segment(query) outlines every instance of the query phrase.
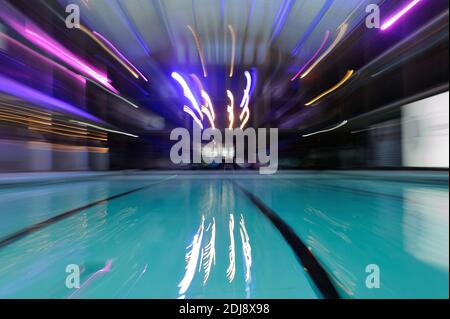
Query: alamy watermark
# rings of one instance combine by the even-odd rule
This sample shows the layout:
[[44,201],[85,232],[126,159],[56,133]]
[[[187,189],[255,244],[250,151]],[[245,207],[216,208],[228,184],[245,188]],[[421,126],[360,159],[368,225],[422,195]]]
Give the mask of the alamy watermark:
[[65,270],[67,274],[65,284],[68,289],[79,289],[80,287],[80,268],[78,265],[74,264],[70,264],[66,266]]
[[366,266],[365,271],[368,274],[365,282],[366,288],[371,289],[376,289],[380,288],[380,269],[378,265],[376,264],[370,264]]
[[[208,164],[217,163],[225,163],[229,164],[233,163],[242,164],[248,163],[253,164],[259,163],[261,165],[259,169],[260,174],[274,174],[278,169],[278,128],[270,128],[268,133],[266,128],[258,128],[257,130],[253,128],[239,129],[225,129],[225,138],[223,138],[221,130],[217,129],[209,128],[202,131],[198,126],[193,125],[193,138],[187,128],[177,128],[173,129],[170,135],[170,141],[178,141],[172,147],[170,151],[170,159],[175,164],[189,164],[193,163],[198,164],[204,163]],[[269,143],[266,142],[269,135]]]
[[381,27],[380,8],[377,4],[371,4],[367,5],[365,10],[368,15],[367,15],[365,20],[365,24],[367,28],[371,29],[375,28],[378,29]]
[[73,28],[79,29],[80,27],[80,9],[78,5],[74,4],[70,4],[66,6],[66,8],[65,12],[68,13],[65,20],[66,27],[69,29],[75,29]]

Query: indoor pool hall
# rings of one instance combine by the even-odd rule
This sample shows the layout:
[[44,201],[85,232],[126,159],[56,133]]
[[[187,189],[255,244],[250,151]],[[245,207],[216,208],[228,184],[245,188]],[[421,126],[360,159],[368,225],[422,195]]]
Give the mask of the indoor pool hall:
[[268,304],[251,304],[238,311],[269,314],[270,300],[331,299],[449,299],[449,131],[448,0],[407,0],[0,0],[0,299],[146,299],[230,300],[267,300]]

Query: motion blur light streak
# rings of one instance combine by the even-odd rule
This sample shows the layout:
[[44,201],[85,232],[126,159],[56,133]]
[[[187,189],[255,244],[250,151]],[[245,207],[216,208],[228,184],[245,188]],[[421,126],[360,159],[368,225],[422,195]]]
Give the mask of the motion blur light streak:
[[208,72],[207,72],[205,60],[201,43],[200,38],[196,31],[189,25],[187,26],[190,31],[191,32],[195,42],[199,57],[202,67],[203,70],[203,74],[205,78],[208,76]]
[[285,24],[287,20],[287,18],[296,0],[283,0],[283,2],[280,7],[277,14],[272,27],[273,31],[271,38],[271,42],[272,42],[277,38]]
[[[106,45],[98,38],[102,37],[105,41],[107,43],[118,53],[120,53],[108,40],[99,34],[97,36],[90,30],[86,27],[80,23],[79,29],[91,39],[93,40],[112,57],[137,79],[139,79],[139,72],[136,68],[137,73],[118,56]],[[60,20],[65,22],[66,18],[61,15],[56,11],[44,0],[43,3],[50,11],[57,16]],[[125,61],[126,61],[130,64],[128,60],[122,55]],[[148,80],[141,74],[142,78],[146,81]],[[85,4],[87,7],[89,5]]]
[[26,143],[32,148],[38,149],[49,149],[66,152],[79,152],[100,153],[105,154],[109,152],[109,148],[103,147],[81,146],[69,145],[59,144],[44,142],[39,142],[34,141]]
[[71,133],[73,134],[68,133],[58,132],[63,130],[47,129],[43,128],[34,126],[29,126],[28,129],[33,131],[37,131],[49,133],[62,136],[79,138],[97,140],[101,141],[105,141],[109,140],[106,138],[90,137],[92,136],[77,135],[81,133],[73,132]]
[[12,122],[14,123],[28,125],[29,123],[33,123],[45,125],[51,125],[51,123],[38,121],[25,117],[12,115],[7,113],[1,112],[0,113],[0,120]]
[[240,124],[240,129],[244,129],[248,121],[250,116],[250,112],[248,106],[245,106],[240,115],[241,125]]
[[372,126],[368,128],[357,130],[350,131],[351,134],[356,134],[369,131],[375,130],[379,130],[385,128],[390,128],[399,126],[403,124],[403,125],[409,122],[410,121],[403,121],[403,123],[398,122],[398,123],[391,124],[377,125]]
[[206,115],[209,120],[211,127],[211,128],[215,129],[214,119],[213,118],[210,111],[207,107],[203,106],[202,107],[202,112]]
[[[215,261],[216,252],[215,248],[216,232],[216,227],[215,218],[213,217],[212,225],[210,225],[211,233],[211,238],[207,245],[205,247],[205,251],[204,249],[205,254],[203,265],[204,272],[205,272],[204,276],[203,285],[205,285],[208,281],[213,264],[215,265],[216,259]],[[202,250],[202,256],[203,254],[203,248]]]
[[85,79],[76,73],[52,60],[41,54],[29,48],[16,40],[1,32],[0,33],[0,39],[6,40],[7,41],[31,54],[42,61],[51,65],[64,72],[74,78],[80,81],[84,84],[85,83]]
[[[280,317],[271,300],[358,299],[449,299],[449,62],[449,1],[373,0],[0,0],[0,299],[154,299],[149,317],[167,316],[220,317],[220,312],[258,318],[258,313]],[[202,305],[201,299],[225,301],[216,307]],[[304,308],[287,307],[293,317],[305,314]],[[176,298],[188,300],[175,303],[157,301]]]
[[[55,127],[58,125],[51,124],[52,127],[48,129],[50,129],[53,131],[71,133],[78,134],[83,136],[87,136],[88,135],[88,131],[86,130],[76,128],[74,129],[65,129],[67,128]],[[36,128],[40,128],[39,126],[35,126]]]
[[197,86],[197,87],[200,91],[204,90],[204,87],[201,80],[200,79],[196,74],[192,73],[191,72],[190,76]]
[[258,79],[258,72],[257,68],[253,67],[252,69],[251,67],[251,75],[252,83],[249,95],[251,99],[251,97],[252,97],[256,87]]
[[[183,89],[184,96],[189,100],[199,116],[200,116],[201,120],[203,120],[203,114],[196,99],[193,94],[187,83],[181,75],[176,72],[173,72],[171,76],[174,79],[178,82]],[[186,106],[187,108],[191,109],[190,107]]]
[[353,70],[349,70],[341,81],[340,81],[335,85],[326,91],[319,95],[315,98],[305,104],[305,106],[309,106],[313,104],[324,97],[330,94],[339,88],[344,84],[350,79],[354,72]]
[[229,265],[227,269],[227,278],[230,283],[234,280],[235,276],[235,270],[236,272],[235,265],[235,250],[234,229],[234,215],[230,213],[229,224],[229,238],[230,242],[229,249]]
[[[54,126],[58,126],[62,127],[67,128],[78,130],[84,131],[86,132],[88,131],[87,128],[83,127],[79,127],[71,125],[67,125],[65,124],[59,123],[54,120],[50,125]],[[103,135],[107,133],[99,132],[97,133]]]
[[98,123],[104,123],[103,121],[96,117],[78,108],[67,103],[50,96],[48,96],[32,88],[26,86],[20,83],[10,79],[3,77],[0,73],[0,92],[8,93],[12,95],[51,109],[54,108],[91,120]]
[[151,54],[150,49],[147,43],[142,36],[140,32],[133,19],[130,19],[130,18],[124,3],[120,1],[108,1],[111,6],[118,14],[120,18],[130,31],[132,32],[140,46],[145,53],[148,58]]
[[128,104],[137,109],[139,108],[139,106],[133,103],[122,96],[118,94],[117,94],[103,86],[92,80],[86,77],[82,76],[80,76],[84,79],[95,85],[103,90],[116,97]]
[[298,72],[291,80],[292,81],[293,81],[299,77],[300,75],[304,70],[307,67],[314,61],[317,56],[322,50],[328,40],[328,39],[330,35],[330,31],[328,30],[327,30],[324,38],[320,46],[319,47],[313,55],[310,60],[308,60]]
[[229,115],[228,117],[229,121],[229,125],[228,127],[229,129],[233,129],[234,125],[234,97],[231,91],[229,90],[227,90],[227,96],[229,100],[229,104],[227,106],[227,111]]
[[252,78],[250,72],[246,71],[245,70],[246,84],[246,88],[244,89],[244,93],[243,98],[240,104],[240,107],[243,108],[248,107],[250,100],[250,93],[252,86]]
[[[105,38],[101,35],[96,33],[97,32],[92,32],[84,26],[80,24],[80,30],[82,31],[92,39],[98,44],[111,56],[120,64],[130,73],[137,79],[139,79],[139,75],[116,54],[110,49],[116,49],[114,50],[118,53],[120,52]],[[110,47],[104,44],[104,42],[108,44],[109,44]],[[103,38],[103,42],[99,39],[99,38]]]
[[205,102],[205,105],[202,106],[202,112],[206,114],[210,122],[211,128],[215,129],[215,113],[213,105],[211,100],[208,94],[203,90],[201,90],[201,95]]
[[382,30],[384,31],[388,29],[392,26],[403,16],[410,11],[413,7],[417,5],[421,0],[415,0],[413,1],[412,1],[406,6],[393,16],[386,21],[386,22],[382,24],[381,29]]
[[145,264],[142,271],[141,272],[129,289],[128,292],[128,293],[133,290],[133,289],[141,279],[146,272],[147,272],[148,268],[148,264]]
[[244,255],[245,267],[246,271],[245,272],[245,280],[248,284],[251,280],[251,276],[252,258],[252,249],[250,243],[250,239],[245,225],[245,221],[243,216],[241,213],[240,220],[240,233],[242,244],[242,250]]
[[233,27],[231,26],[233,25],[228,25],[228,28],[230,32],[232,43],[232,51],[231,56],[230,69],[229,76],[230,78],[233,77],[234,71],[235,58],[236,44],[236,35]]
[[53,41],[48,38],[43,34],[38,34],[36,30],[36,32],[29,29],[25,29],[25,33],[31,36],[29,39],[37,45],[48,52],[48,53],[57,57],[61,60],[83,73],[93,78],[109,89],[117,94],[120,93],[109,83],[111,82],[108,78],[92,68],[74,56],[69,52],[54,41]]
[[0,101],[0,105],[4,108],[8,108],[13,109],[17,112],[17,109],[24,111],[31,115],[47,119],[51,119],[52,113],[46,112],[42,110],[38,110],[33,108],[21,106],[22,105],[8,103],[3,101]]
[[329,132],[337,129],[347,124],[348,122],[349,121],[345,120],[344,121],[337,125],[331,128],[322,130],[315,132],[303,135],[301,136],[303,137],[307,137],[315,135]]
[[75,292],[71,294],[69,298],[73,298],[74,297],[82,291],[87,286],[96,279],[100,276],[111,271],[112,265],[112,261],[110,260],[108,260],[105,265],[104,267],[97,271],[95,273],[88,277],[88,279],[83,283],[79,289],[75,290]]
[[71,120],[69,121],[75,123],[89,127],[95,128],[100,130],[112,133],[114,133],[131,137],[138,138],[139,136],[132,134],[120,131],[114,130],[109,129],[92,124],[78,121],[74,120]]
[[304,78],[309,74],[310,74],[315,67],[324,59],[328,56],[341,41],[346,33],[349,26],[347,23],[341,25],[338,29],[339,30],[338,34],[336,38],[330,46],[313,64],[299,77]]
[[205,99],[206,105],[206,106],[209,110],[213,120],[215,120],[216,117],[214,107],[212,102],[209,96],[206,91],[202,90],[201,92],[201,96]]
[[202,129],[204,128],[202,121],[199,119],[192,109],[185,105],[183,108],[184,112],[185,112],[190,115],[198,126]]
[[[93,30],[93,34],[99,38],[108,45],[121,59],[115,59],[118,60],[121,64],[126,66],[127,64],[134,70],[130,70],[128,67],[127,69],[137,78],[141,77],[144,81],[148,82],[148,79],[130,62],[113,44],[101,34]],[[126,63],[120,62],[122,58],[122,60]]]
[[354,8],[352,11],[344,20],[339,26],[337,29],[341,29],[344,24],[349,24],[350,20],[361,10],[362,10],[361,6],[365,4],[367,4],[367,0],[361,0]]
[[27,125],[27,123],[22,120],[17,120],[12,117],[8,117],[0,116],[0,120],[7,122],[18,124]]
[[298,43],[292,51],[291,55],[297,55],[301,48],[305,42],[311,35],[318,25],[324,16],[328,11],[332,5],[334,1],[335,0],[326,0],[326,1],[313,19],[311,23],[301,38]]
[[62,60],[67,62],[72,61],[68,63],[71,64],[76,63],[76,67],[81,69],[81,71],[85,72],[96,79],[100,82],[105,84],[111,81],[104,76],[95,71],[77,58],[68,53],[64,50],[48,39],[43,36],[38,34],[30,29],[25,29],[25,32],[37,39],[41,46],[45,47],[49,53],[56,54],[57,51],[60,55],[58,56]]
[[199,260],[200,251],[203,238],[205,217],[202,215],[201,223],[199,228],[193,239],[191,244],[186,248],[191,250],[189,250],[185,257],[186,261],[186,271],[184,276],[180,283],[178,284],[180,297],[182,298],[187,291],[195,275],[197,267],[197,264]]
[[250,101],[251,92],[254,87],[253,83],[252,82],[252,77],[250,73],[251,72],[245,71],[245,75],[247,83],[246,82],[246,87],[244,90],[243,98],[241,102],[240,107],[244,109],[240,112],[240,121],[241,119],[240,129],[244,129],[249,119],[250,115],[249,105]]
[[30,109],[24,108],[18,105],[9,104],[0,102],[0,114],[7,116],[13,116],[18,118],[27,120],[46,125],[51,125],[51,114],[43,112],[30,112]]
[[50,127],[51,123],[49,122],[45,122],[33,119],[29,117],[26,117],[18,115],[13,115],[9,112],[5,111],[0,111],[0,118],[7,119],[7,118],[17,120],[21,120],[28,123],[28,122],[33,123],[45,125],[49,125]]
[[40,120],[44,120],[48,122],[41,122],[44,123],[48,123],[48,125],[51,125],[50,120],[51,122],[51,117],[38,115],[28,112],[21,110],[11,109],[3,107],[0,102],[0,112],[4,113],[8,113],[14,115],[25,115],[25,116]]

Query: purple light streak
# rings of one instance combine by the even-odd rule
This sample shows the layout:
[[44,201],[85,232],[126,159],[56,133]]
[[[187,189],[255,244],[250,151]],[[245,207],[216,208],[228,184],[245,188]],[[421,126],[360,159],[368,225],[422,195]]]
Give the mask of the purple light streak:
[[83,84],[85,84],[86,80],[81,76],[65,67],[46,57],[36,52],[17,41],[3,33],[0,33],[0,38],[5,40],[9,42],[11,44],[23,50],[39,59],[44,62],[55,67],[69,75],[78,80]]
[[99,33],[95,31],[91,32],[104,42],[121,58],[137,73],[141,76],[144,81],[148,82],[148,79],[131,63],[115,46],[107,39],[102,35]]
[[[62,61],[77,71],[95,80],[117,94],[120,93],[110,84],[111,80],[108,79],[106,75],[81,60],[43,31],[29,21],[19,22],[15,20],[23,21],[25,18],[20,13],[9,7],[5,7],[0,10],[0,16],[8,25],[25,38],[46,52]],[[16,16],[16,20],[12,18]]]
[[99,82],[106,87],[117,94],[120,93],[109,83],[111,82],[106,76],[102,74],[98,71],[84,63],[55,41],[48,37],[44,34],[40,33],[36,30],[32,30],[28,28],[25,28],[25,36],[31,41],[43,49],[74,68],[75,69]]
[[317,56],[321,51],[325,45],[330,35],[330,32],[331,31],[327,30],[324,38],[320,46],[309,61],[303,65],[303,66],[298,72],[291,80],[292,81],[296,80],[307,67],[315,60]]
[[43,93],[20,83],[0,75],[0,91],[20,98],[30,102],[38,105],[43,106],[49,109],[57,109],[61,111],[70,113],[77,116],[99,123],[105,124],[102,120],[74,106],[50,96],[46,95]]
[[415,0],[411,2],[406,6],[398,12],[393,16],[386,21],[386,22],[382,24],[381,29],[383,31],[387,30],[388,29],[392,26],[403,16],[408,12],[422,0]]
[[201,119],[199,119],[192,109],[188,106],[184,105],[183,109],[186,113],[190,115],[199,126],[199,127],[203,129],[203,125],[202,122],[203,118],[203,114],[200,107],[187,83],[181,75],[176,72],[172,72],[171,76],[174,80],[178,82],[181,87],[183,88],[184,96],[189,100],[196,111],[199,115]]

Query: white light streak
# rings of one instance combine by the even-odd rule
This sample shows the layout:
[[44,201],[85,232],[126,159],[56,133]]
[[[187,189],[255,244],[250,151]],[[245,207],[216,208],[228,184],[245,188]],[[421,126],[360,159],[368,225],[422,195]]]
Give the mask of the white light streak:
[[203,125],[202,122],[193,111],[192,109],[185,105],[183,109],[184,111],[185,112],[189,114],[194,120],[201,129],[203,129]]
[[211,239],[207,245],[205,247],[205,255],[203,264],[203,268],[205,272],[204,276],[203,285],[205,285],[209,277],[213,263],[215,266],[215,247],[216,229],[215,220],[213,217],[213,220],[211,228]]
[[234,97],[231,91],[229,90],[227,90],[227,95],[230,101],[230,103],[231,104],[227,105],[227,111],[229,114],[229,129],[233,129],[234,123]]
[[183,89],[185,97],[189,100],[196,111],[202,120],[203,120],[203,115],[201,109],[192,92],[188,85],[182,76],[176,72],[173,72],[171,76],[172,76],[172,78],[178,82]]
[[313,135],[320,134],[332,131],[337,129],[347,124],[348,122],[349,121],[345,120],[344,121],[337,125],[331,128],[322,130],[315,132],[303,135],[301,136],[305,137],[308,137]]
[[302,78],[302,79],[306,77],[318,64],[330,54],[343,38],[348,28],[348,24],[344,23],[338,28],[339,32],[336,38],[327,50],[299,77]]
[[121,100],[135,108],[139,108],[139,106],[135,104],[123,97],[118,94],[117,94],[103,86],[89,78],[82,75],[78,75],[93,84],[105,91]]
[[246,269],[245,280],[248,284],[251,280],[251,274],[252,258],[250,240],[245,226],[245,222],[242,214],[241,213],[240,222],[240,233],[242,244],[242,246],[244,257]]
[[230,283],[234,280],[235,276],[235,250],[234,229],[234,215],[230,213],[229,228],[230,243],[229,250],[229,266],[227,270],[227,278]]
[[249,105],[250,99],[250,93],[252,82],[252,80],[250,72],[246,71],[245,72],[245,76],[247,81],[246,88],[245,87],[243,98],[240,105],[241,108],[245,108],[244,107]]
[[69,122],[76,123],[80,125],[91,127],[100,130],[112,133],[119,134],[136,138],[140,137],[139,136],[132,134],[120,131],[114,130],[109,129],[105,128],[92,124],[78,121],[74,120],[69,120]]
[[193,240],[190,246],[190,251],[186,255],[186,270],[185,275],[181,281],[178,286],[180,288],[179,291],[180,298],[185,298],[184,294],[188,289],[195,275],[196,270],[201,246],[203,237],[205,217],[202,214],[202,219],[201,224],[197,232],[194,236]]

